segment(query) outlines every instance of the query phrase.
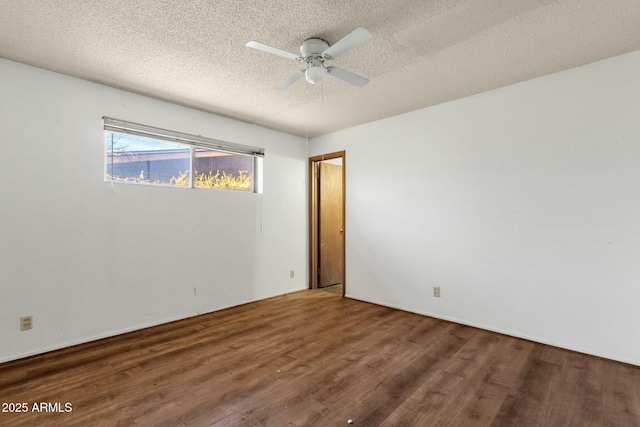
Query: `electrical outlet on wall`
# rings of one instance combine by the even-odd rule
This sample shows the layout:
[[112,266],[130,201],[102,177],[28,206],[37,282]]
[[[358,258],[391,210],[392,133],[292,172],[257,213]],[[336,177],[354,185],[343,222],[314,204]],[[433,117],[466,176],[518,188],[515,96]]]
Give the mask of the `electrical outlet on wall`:
[[440,287],[438,286],[434,286],[433,289],[433,296],[439,298],[440,298]]
[[33,328],[33,316],[29,315],[30,316],[24,316],[20,317],[20,330],[22,331],[29,330]]
[[295,276],[295,272],[294,270],[290,270],[290,278],[294,278]]

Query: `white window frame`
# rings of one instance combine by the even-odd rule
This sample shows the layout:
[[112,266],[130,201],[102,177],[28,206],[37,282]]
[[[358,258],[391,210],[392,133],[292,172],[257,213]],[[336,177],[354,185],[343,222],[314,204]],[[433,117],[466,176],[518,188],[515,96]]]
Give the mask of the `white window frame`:
[[[262,193],[263,189],[262,176],[262,166],[265,149],[257,147],[244,145],[216,139],[169,130],[113,118],[105,116],[103,118],[103,131],[131,135],[153,140],[171,142],[189,146],[191,154],[190,159],[190,187],[186,188],[194,188],[194,170],[195,152],[196,148],[199,148],[232,154],[252,157],[252,193]],[[109,182],[118,182],[111,180],[106,180]]]

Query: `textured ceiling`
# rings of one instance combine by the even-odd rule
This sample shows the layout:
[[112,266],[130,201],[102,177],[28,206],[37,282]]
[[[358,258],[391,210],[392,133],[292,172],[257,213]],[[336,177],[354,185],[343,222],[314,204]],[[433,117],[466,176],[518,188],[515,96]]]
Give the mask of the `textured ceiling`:
[[[311,137],[455,99],[640,49],[640,0],[445,0],[265,0],[0,0],[0,56],[5,58],[298,135]],[[299,63],[245,47],[246,41],[255,40],[295,53],[304,39],[318,36],[332,44],[359,26],[367,28],[375,37],[331,63],[371,79],[362,89],[329,77],[322,86],[310,86],[303,79],[284,92],[273,88],[301,68]]]

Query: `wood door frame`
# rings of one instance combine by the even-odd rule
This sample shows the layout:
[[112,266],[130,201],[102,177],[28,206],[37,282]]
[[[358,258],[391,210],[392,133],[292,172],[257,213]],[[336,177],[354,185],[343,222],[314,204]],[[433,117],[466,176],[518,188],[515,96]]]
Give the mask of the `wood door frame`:
[[318,190],[319,182],[318,173],[319,163],[326,160],[342,158],[342,191],[343,195],[342,206],[342,227],[343,233],[342,244],[343,248],[342,255],[342,296],[344,297],[346,293],[346,197],[346,151],[339,151],[309,158],[309,229],[310,233],[309,262],[309,289],[318,289],[319,248],[318,221]]

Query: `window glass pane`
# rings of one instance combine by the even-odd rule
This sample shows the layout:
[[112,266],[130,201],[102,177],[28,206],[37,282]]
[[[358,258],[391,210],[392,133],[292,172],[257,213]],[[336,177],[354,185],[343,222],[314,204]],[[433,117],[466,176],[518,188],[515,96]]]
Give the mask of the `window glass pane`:
[[194,176],[194,186],[200,188],[216,188],[249,191],[253,191],[253,157],[233,154],[199,148],[196,148],[195,152],[194,167],[195,171]]
[[150,140],[143,138],[111,132],[105,132],[106,138],[106,162],[105,179],[110,181],[181,186],[190,186],[190,174],[191,152],[190,147],[184,145]]
[[261,179],[262,173],[261,162],[262,156],[226,152],[189,143],[166,141],[161,136],[157,139],[147,136],[138,136],[127,132],[123,133],[105,129],[105,146],[106,150],[105,173],[105,181],[145,184],[154,184],[185,187],[225,189],[262,193]]

